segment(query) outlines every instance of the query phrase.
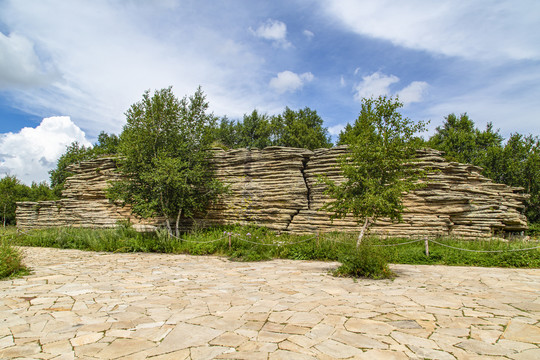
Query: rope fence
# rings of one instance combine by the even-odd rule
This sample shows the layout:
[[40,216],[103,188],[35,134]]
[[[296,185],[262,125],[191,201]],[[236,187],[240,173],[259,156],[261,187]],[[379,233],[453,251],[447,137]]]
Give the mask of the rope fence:
[[[268,243],[255,241],[247,238],[245,236],[251,237],[251,234],[247,233],[244,237],[239,234],[225,231],[223,236],[216,239],[206,241],[192,240],[187,239],[170,234],[168,235],[180,241],[195,244],[207,244],[214,243],[225,240],[228,240],[229,249],[232,247],[232,239],[246,243],[259,246],[272,246],[277,247],[293,245],[310,242],[311,241],[316,240],[318,245],[324,239],[318,234],[305,239],[293,242],[281,241]],[[491,250],[477,250],[458,247],[442,243],[435,240],[424,238],[426,239],[419,239],[403,242],[391,244],[373,244],[370,246],[379,247],[393,247],[411,244],[420,242],[424,242],[426,255],[429,256],[429,242],[448,248],[461,251],[481,253],[496,253],[513,252],[528,251],[540,249],[540,245],[532,247],[517,249]],[[32,237],[33,236],[37,236],[21,229],[17,228],[17,233]],[[347,243],[347,241],[334,239],[335,240],[327,240],[336,243]],[[538,243],[538,241],[529,241],[533,243]]]
[[427,240],[427,241],[440,245],[444,247],[451,248],[457,250],[472,252],[485,253],[495,253],[510,252],[523,251],[527,251],[536,249],[540,249],[540,246],[533,247],[521,249],[517,249],[497,250],[477,250],[461,248],[456,247],[438,242],[434,240]]

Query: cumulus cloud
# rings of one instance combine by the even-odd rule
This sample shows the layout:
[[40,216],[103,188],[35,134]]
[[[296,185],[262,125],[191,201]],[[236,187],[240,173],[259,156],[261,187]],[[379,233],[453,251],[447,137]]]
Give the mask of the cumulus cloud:
[[404,88],[398,91],[391,91],[391,86],[399,82],[400,80],[396,75],[387,75],[378,71],[370,75],[363,76],[361,81],[354,88],[355,92],[354,96],[355,100],[361,102],[363,98],[377,97],[382,95],[385,96],[399,96],[400,101],[405,104],[409,104],[415,102],[419,102],[423,100],[423,96],[429,86],[427,82],[419,81],[414,81]]
[[378,0],[368,0],[359,2],[355,0],[321,0],[322,8],[346,27],[356,33],[390,41],[395,44],[409,48],[423,50],[449,56],[457,56],[469,59],[497,60],[505,59],[540,59],[540,32],[533,30],[540,27],[539,13],[540,3],[534,0],[523,1],[518,4],[511,0],[501,0],[494,3],[487,0],[479,0],[456,3],[452,0],[433,1],[429,0],[402,1]]
[[362,81],[355,86],[355,100],[361,101],[363,98],[376,97],[380,95],[390,95],[390,86],[395,83],[399,82],[399,78],[393,75],[386,75],[380,72],[376,72],[372,74],[362,77]]
[[59,157],[64,153],[67,146],[76,141],[85,146],[91,146],[90,142],[86,138],[85,133],[66,116],[44,118],[39,126],[35,128],[26,127],[22,129],[17,133],[11,133],[0,134],[0,169],[1,175],[8,174],[17,176],[20,180],[27,184],[31,184],[32,181],[40,182],[49,180],[48,171],[54,168]]
[[33,43],[25,37],[13,33],[8,36],[0,33],[0,89],[25,87],[41,86],[47,84],[53,79],[53,74],[48,72],[41,63],[40,59],[35,52]]
[[428,87],[429,86],[427,82],[419,81],[414,81],[396,94],[399,96],[400,101],[406,104],[422,101],[424,95]]
[[[58,72],[54,82],[45,87],[8,88],[11,104],[19,110],[37,116],[52,114],[68,114],[93,138],[102,131],[119,133],[125,120],[124,112],[148,89],[158,89],[172,85],[175,92],[179,97],[192,94],[200,84],[207,95],[214,113],[240,117],[248,109],[256,107],[263,109],[275,103],[266,99],[271,97],[264,74],[265,59],[250,48],[244,38],[236,35],[246,32],[246,13],[228,13],[230,6],[223,3],[210,6],[172,6],[173,2],[125,2],[93,1],[89,2],[49,0],[0,1],[0,21],[7,30],[27,40],[16,40],[24,45],[29,58],[36,69],[47,70],[46,63]],[[216,14],[223,15],[227,26],[216,26]],[[1,65],[0,72],[7,67]]]
[[310,72],[299,74],[289,71],[284,71],[279,73],[278,73],[276,77],[271,79],[269,84],[271,88],[280,94],[287,92],[293,92],[302,88],[306,82],[310,82],[314,79],[314,75]]
[[291,43],[286,39],[287,33],[287,28],[286,24],[278,20],[268,19],[265,23],[260,25],[256,30],[250,29],[254,35],[258,37],[263,39],[272,41],[276,46],[280,46],[286,48],[291,46]]

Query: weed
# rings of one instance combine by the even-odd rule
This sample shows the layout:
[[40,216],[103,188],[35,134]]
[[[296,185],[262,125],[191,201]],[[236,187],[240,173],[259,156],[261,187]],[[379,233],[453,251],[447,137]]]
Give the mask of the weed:
[[357,249],[349,253],[343,254],[340,258],[341,266],[335,270],[334,275],[339,276],[348,276],[356,278],[360,277],[376,279],[382,279],[391,278],[395,276],[390,269],[384,252],[379,248],[364,243]]
[[22,258],[19,250],[11,246],[6,240],[2,239],[0,242],[0,279],[23,274],[27,272],[26,267],[22,263]]

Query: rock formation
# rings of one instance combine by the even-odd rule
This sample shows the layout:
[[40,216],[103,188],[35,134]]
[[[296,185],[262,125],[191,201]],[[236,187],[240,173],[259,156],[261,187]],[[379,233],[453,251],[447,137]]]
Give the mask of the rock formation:
[[130,221],[141,229],[145,229],[145,225],[155,224],[155,222],[142,220],[132,215],[129,207],[121,207],[110,202],[106,196],[105,189],[109,186],[109,182],[118,179],[115,159],[110,157],[104,157],[81,162],[70,166],[67,170],[75,174],[66,179],[65,188],[62,193],[63,199],[56,201],[24,202],[17,203],[16,219],[18,228],[36,228],[70,226],[74,227],[103,228],[115,227],[121,221]]
[[[347,152],[346,146],[312,151],[303,149],[276,147],[269,147],[262,150],[239,149],[227,151],[215,149],[214,156],[216,175],[229,186],[229,192],[205,214],[195,219],[198,227],[223,224],[257,224],[279,232],[310,233],[338,231],[354,232],[360,228],[353,217],[330,221],[330,214],[318,210],[330,199],[323,194],[325,187],[318,182],[318,175],[322,174],[337,181],[342,178],[337,159]],[[470,165],[447,162],[437,150],[425,149],[418,152],[418,166],[437,170],[427,176],[427,186],[404,196],[405,209],[402,223],[393,223],[382,218],[372,226],[371,233],[386,236],[416,237],[421,236],[433,237],[446,236],[469,238],[486,238],[505,232],[518,232],[527,229],[526,218],[521,213],[525,196],[520,189],[494,183],[481,175],[481,169]],[[118,178],[114,158],[102,158],[79,163],[69,170],[76,174],[67,179],[62,201],[34,202],[18,202],[17,223],[20,228],[31,228],[52,226],[113,227],[121,220],[128,220],[140,229],[153,229],[161,223],[158,219],[142,220],[132,215],[128,207],[120,207],[106,200],[105,191],[109,182]]]

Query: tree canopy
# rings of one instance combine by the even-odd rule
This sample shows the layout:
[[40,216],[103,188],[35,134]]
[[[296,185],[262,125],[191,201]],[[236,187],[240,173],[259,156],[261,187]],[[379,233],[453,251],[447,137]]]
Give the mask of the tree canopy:
[[108,194],[114,199],[121,200],[131,205],[134,212],[143,217],[163,216],[166,220],[168,231],[172,233],[171,219],[175,219],[175,231],[178,236],[181,219],[193,217],[195,213],[203,211],[224,190],[224,186],[215,178],[210,164],[211,154],[210,150],[212,138],[211,131],[215,126],[216,118],[207,112],[208,104],[200,87],[192,96],[178,100],[170,87],[155,91],[153,95],[146,91],[141,101],[132,105],[126,113],[127,122],[120,136],[118,165],[121,173],[125,175],[124,180],[113,183]]
[[322,208],[333,213],[332,218],[340,218],[350,214],[364,223],[360,233],[358,245],[369,226],[378,218],[383,216],[400,222],[403,209],[402,194],[422,186],[418,181],[425,173],[410,165],[415,161],[416,150],[420,143],[415,134],[425,129],[425,125],[421,122],[416,123],[402,116],[398,110],[404,105],[397,99],[381,96],[377,98],[363,99],[360,113],[354,124],[346,127],[339,137],[340,143],[349,145],[349,153],[340,159],[340,164],[345,180],[340,183],[324,178],[322,180],[327,186],[326,193],[334,199]]
[[316,112],[308,107],[295,111],[287,107],[282,114],[272,116],[262,114],[255,110],[249,115],[244,115],[242,121],[232,121],[227,118],[222,118],[220,123],[214,130],[214,139],[217,144],[230,148],[263,148],[269,146],[280,146],[312,149],[332,147],[332,143],[327,128],[323,127],[323,120]]
[[435,133],[429,140],[427,144],[429,146],[444,151],[447,158],[452,161],[474,164],[480,164],[484,162],[486,155],[492,148],[501,146],[503,139],[499,132],[494,130],[492,124],[488,123],[484,132],[476,128],[473,122],[466,113],[462,114],[458,117],[452,113],[447,116],[442,126],[437,127]]

